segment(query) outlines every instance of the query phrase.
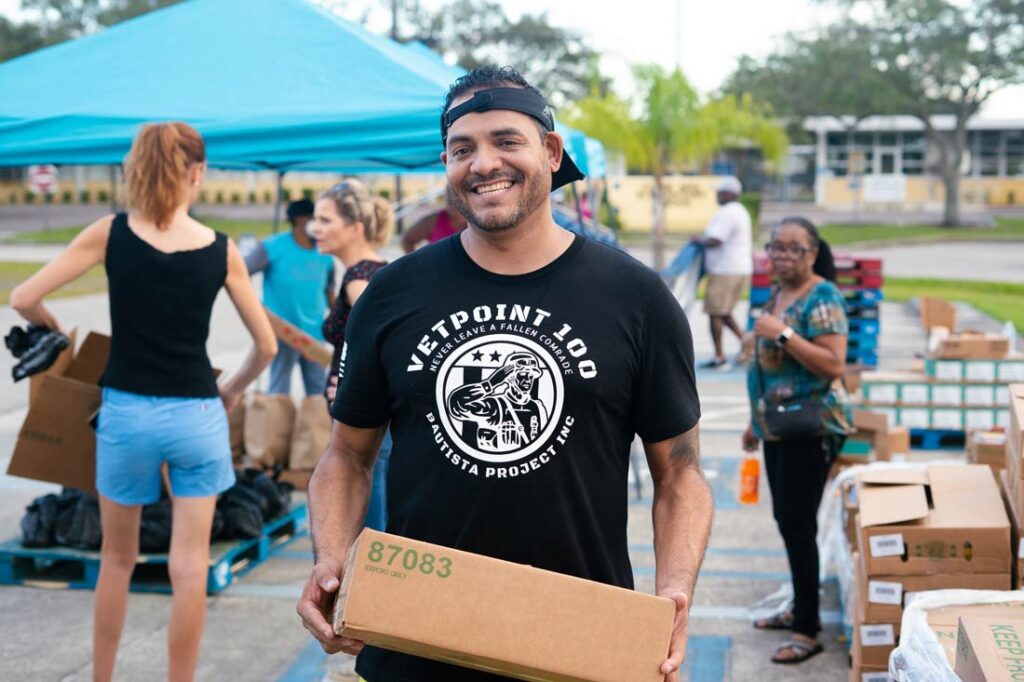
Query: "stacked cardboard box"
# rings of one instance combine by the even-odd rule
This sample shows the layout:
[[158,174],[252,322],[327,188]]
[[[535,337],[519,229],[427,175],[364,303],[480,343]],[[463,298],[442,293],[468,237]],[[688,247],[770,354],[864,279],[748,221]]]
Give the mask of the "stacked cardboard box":
[[988,466],[996,472],[1003,470],[1006,465],[1007,436],[1005,431],[977,430],[968,431],[966,446],[967,462],[974,464],[983,464]]
[[993,682],[997,680],[1011,680],[1024,678],[1024,618],[1009,618],[1005,616],[999,618],[974,616],[964,616],[959,619],[956,651],[955,672],[962,682]]
[[1021,542],[1021,532],[1024,527],[1024,466],[1022,462],[1024,455],[1024,384],[1014,384],[1009,387],[1010,426],[1005,435],[1005,470],[1001,472],[1002,491],[1009,517],[1012,523],[1014,536],[1012,546],[1016,554],[1014,586],[1019,589],[1024,585],[1024,542]]
[[[993,620],[1003,626],[1003,632],[1009,631],[1005,626],[1017,631],[1024,620],[1024,597],[1015,592],[1006,593],[1006,601],[990,602],[991,593],[980,593],[979,603],[960,603],[924,609],[927,626],[933,633],[941,649],[943,660],[932,660],[932,647],[925,647],[919,636],[916,650],[900,651],[894,660],[899,673],[906,671],[905,679],[915,680],[930,680],[929,676],[922,675],[920,669],[926,657],[929,671],[948,670],[951,674],[954,668],[961,679],[990,681],[1016,679],[1012,676],[997,675],[986,677],[971,677],[967,669],[968,650],[982,647],[983,637],[972,627],[961,629],[961,623],[977,619]],[[964,655],[964,664],[958,662],[959,655]],[[941,679],[950,679],[948,675]]]
[[929,359],[925,362],[925,373],[905,372],[875,372],[862,374],[861,393],[865,408],[885,416],[890,424],[916,429],[932,429],[955,430],[1006,428],[1009,424],[1009,413],[1006,408],[1009,383],[1024,380],[1024,359],[1010,358],[1002,360]]
[[894,457],[905,456],[909,454],[911,447],[909,430],[904,427],[891,425],[886,415],[864,409],[853,409],[853,423],[856,431],[848,437],[847,443],[844,447],[842,455],[849,458],[858,457],[863,461],[865,455],[873,455],[873,459],[879,461],[891,461]]
[[882,671],[898,641],[905,596],[908,592],[953,588],[1006,590],[1011,586],[1010,525],[997,485],[988,467],[975,465],[929,465],[925,470],[889,469],[864,472],[857,481],[858,518],[855,566],[857,586],[852,659],[859,664],[858,673]]

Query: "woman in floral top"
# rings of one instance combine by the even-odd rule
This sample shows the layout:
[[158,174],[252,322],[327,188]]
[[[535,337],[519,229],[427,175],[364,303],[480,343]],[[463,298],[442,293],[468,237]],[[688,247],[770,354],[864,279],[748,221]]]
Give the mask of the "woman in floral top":
[[[744,450],[753,451],[763,439],[765,467],[773,502],[773,513],[786,546],[793,581],[794,601],[792,610],[755,622],[755,628],[793,630],[793,639],[777,648],[771,660],[778,663],[798,663],[819,653],[819,566],[816,515],[829,470],[850,429],[851,417],[847,394],[842,384],[847,346],[848,324],[843,296],[834,284],[835,268],[830,250],[811,222],[801,218],[785,218],[773,231],[766,249],[779,283],[755,324],[754,359],[748,371],[748,390],[753,418],[742,438]],[[794,397],[821,401],[823,407],[820,425],[797,437],[781,439],[769,432],[765,419],[765,412]]]
[[[362,183],[356,180],[345,180],[322,193],[315,206],[312,230],[319,251],[339,258],[347,268],[341,286],[331,310],[322,327],[324,338],[334,346],[333,362],[329,369],[325,397],[332,402],[337,391],[339,366],[348,319],[355,302],[368,285],[371,277],[388,263],[376,251],[390,239],[394,224],[393,213],[389,203],[381,197],[373,197]],[[391,444],[390,434],[386,434],[374,467],[371,497],[365,525],[373,529],[383,531],[386,525],[385,483]]]

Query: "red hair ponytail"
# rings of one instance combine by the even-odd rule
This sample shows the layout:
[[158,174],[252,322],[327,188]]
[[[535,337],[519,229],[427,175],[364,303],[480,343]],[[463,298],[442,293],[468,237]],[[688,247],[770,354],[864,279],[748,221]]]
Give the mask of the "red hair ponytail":
[[166,227],[178,206],[185,200],[188,191],[187,182],[188,169],[192,164],[205,162],[205,145],[199,133],[189,125],[179,122],[146,124],[135,139],[125,162],[125,179],[128,203],[162,229]]

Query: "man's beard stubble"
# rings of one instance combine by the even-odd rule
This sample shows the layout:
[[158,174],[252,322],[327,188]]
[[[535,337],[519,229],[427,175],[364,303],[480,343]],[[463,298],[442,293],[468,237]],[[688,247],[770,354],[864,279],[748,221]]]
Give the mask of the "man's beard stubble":
[[472,192],[471,185],[508,180],[524,186],[524,196],[515,203],[510,213],[504,218],[497,216],[488,220],[475,214],[467,202],[463,200],[461,193],[455,191],[449,183],[446,189],[447,197],[450,205],[454,206],[470,225],[488,233],[497,233],[512,230],[543,203],[545,196],[550,192],[550,187],[545,187],[543,176],[539,173],[533,175],[529,182],[525,182],[526,176],[517,170],[487,177],[469,176],[462,182],[462,191],[466,193]]

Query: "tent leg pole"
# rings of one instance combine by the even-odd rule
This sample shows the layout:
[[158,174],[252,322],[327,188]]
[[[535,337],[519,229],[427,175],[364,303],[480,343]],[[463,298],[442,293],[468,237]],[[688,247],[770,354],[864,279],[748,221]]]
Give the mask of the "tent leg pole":
[[278,171],[276,181],[276,186],[275,203],[272,230],[273,233],[277,233],[280,225],[281,208],[283,195],[283,183],[284,171]]

